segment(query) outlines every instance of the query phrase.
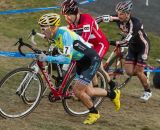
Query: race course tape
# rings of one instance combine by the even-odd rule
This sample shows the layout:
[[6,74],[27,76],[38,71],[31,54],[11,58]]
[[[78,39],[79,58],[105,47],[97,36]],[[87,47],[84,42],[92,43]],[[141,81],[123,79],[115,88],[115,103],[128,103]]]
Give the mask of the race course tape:
[[[0,15],[14,14],[28,13],[31,12],[37,12],[47,10],[51,10],[60,8],[60,6],[55,6],[53,7],[46,7],[42,8],[44,7],[40,8],[34,8],[24,9],[18,10],[14,10],[0,11]],[[86,4],[97,1],[95,0],[86,0],[79,3],[80,4]]]
[[0,56],[7,57],[20,58],[36,58],[36,55],[32,53],[24,53],[25,55],[24,57],[21,53],[17,52],[12,52],[0,51]]
[[[0,56],[4,57],[8,57],[19,58],[32,58],[32,59],[37,57],[37,55],[33,53],[29,52],[28,53],[24,53],[25,55],[24,57],[21,53],[17,52],[10,52],[4,51],[0,51]],[[160,69],[158,68],[156,69],[144,69],[144,72],[155,72],[156,73],[160,72]]]

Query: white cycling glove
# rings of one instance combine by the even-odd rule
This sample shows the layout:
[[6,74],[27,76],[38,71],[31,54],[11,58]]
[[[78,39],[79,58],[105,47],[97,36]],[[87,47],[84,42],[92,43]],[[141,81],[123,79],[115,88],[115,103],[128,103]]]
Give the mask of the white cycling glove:
[[102,16],[103,18],[103,22],[110,22],[110,15],[104,15]]
[[42,53],[38,55],[38,60],[41,61],[47,61],[47,55],[46,55],[43,53]]

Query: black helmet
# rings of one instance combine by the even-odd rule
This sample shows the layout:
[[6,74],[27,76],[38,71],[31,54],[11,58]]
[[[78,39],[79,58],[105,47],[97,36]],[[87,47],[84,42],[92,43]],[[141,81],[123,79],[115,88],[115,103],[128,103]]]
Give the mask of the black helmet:
[[132,0],[127,1],[119,2],[116,6],[116,10],[115,8],[116,12],[120,11],[128,13],[132,10],[133,6]]
[[68,14],[78,15],[76,14],[79,12],[78,3],[74,0],[64,0],[64,1],[61,6],[61,12],[63,15]]

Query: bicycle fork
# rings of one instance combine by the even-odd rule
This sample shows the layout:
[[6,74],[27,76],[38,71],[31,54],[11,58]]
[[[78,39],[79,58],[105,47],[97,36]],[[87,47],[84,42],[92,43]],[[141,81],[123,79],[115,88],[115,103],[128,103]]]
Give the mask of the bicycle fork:
[[23,80],[19,86],[16,91],[16,94],[20,96],[21,98],[24,94],[24,93],[28,87],[29,83],[30,83],[34,76],[34,73],[27,73]]

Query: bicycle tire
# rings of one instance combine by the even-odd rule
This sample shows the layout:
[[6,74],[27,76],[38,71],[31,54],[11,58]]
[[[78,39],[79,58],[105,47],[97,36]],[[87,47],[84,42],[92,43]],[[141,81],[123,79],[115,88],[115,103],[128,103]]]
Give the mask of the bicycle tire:
[[[153,84],[155,88],[160,89],[160,72],[156,72],[153,77]],[[160,69],[160,67],[156,68],[159,69]]]
[[[69,115],[76,116],[81,116],[85,115],[89,113],[89,111],[76,96],[75,96],[73,91],[72,90],[72,85],[71,85],[74,81],[75,75],[71,77],[68,81],[63,91],[63,95],[67,95],[65,94],[69,93],[69,98],[68,95],[65,99],[65,97],[62,98],[62,102],[64,109]],[[108,88],[107,87],[107,82],[105,74],[102,70],[98,70],[97,73],[98,76],[96,77],[100,76],[101,79],[100,80],[98,83],[99,83],[99,86],[97,87],[100,87],[104,89]],[[92,97],[92,102],[93,100],[94,105],[96,108],[102,103],[103,99],[103,97]]]
[[[19,118],[24,117],[31,113],[38,105],[41,99],[42,94],[42,90],[44,86],[43,81],[39,73],[35,73],[33,69],[29,68],[19,68],[12,71],[5,75],[3,79],[0,82],[0,89],[1,93],[0,102],[0,115],[4,118]],[[24,104],[23,97],[21,94],[25,93],[26,95],[28,90],[30,95],[29,97],[31,97],[35,99],[34,103],[30,104]],[[27,74],[31,76],[28,80],[24,79],[24,75],[28,76],[27,75]],[[32,85],[35,87],[31,87],[31,85]],[[31,89],[30,88],[33,90],[29,91]],[[33,97],[34,96],[36,97]]]
[[[116,63],[120,62],[120,57],[114,56],[109,62],[107,66],[104,68],[105,70],[109,75],[111,79],[115,81],[117,85],[115,86],[119,89],[120,89],[126,86],[127,83],[131,80],[131,76],[128,76],[125,72],[124,67],[123,69],[123,64],[122,67],[120,63],[120,65],[116,65]],[[122,54],[124,53],[121,54],[123,55],[126,53]]]

